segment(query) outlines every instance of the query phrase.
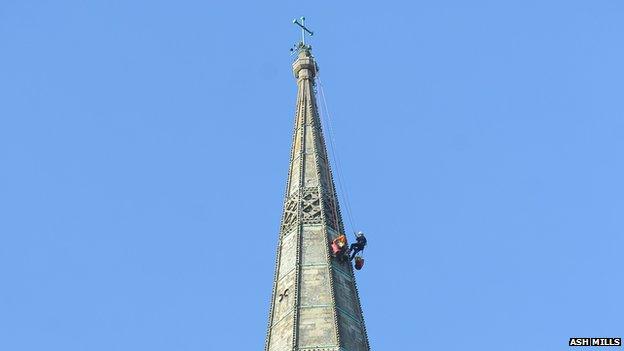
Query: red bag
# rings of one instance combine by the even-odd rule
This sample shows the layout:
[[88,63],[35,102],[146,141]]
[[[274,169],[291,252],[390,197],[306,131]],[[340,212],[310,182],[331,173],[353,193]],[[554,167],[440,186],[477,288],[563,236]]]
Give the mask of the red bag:
[[356,270],[361,270],[364,264],[364,259],[362,257],[358,256],[356,257],[355,258],[355,266]]

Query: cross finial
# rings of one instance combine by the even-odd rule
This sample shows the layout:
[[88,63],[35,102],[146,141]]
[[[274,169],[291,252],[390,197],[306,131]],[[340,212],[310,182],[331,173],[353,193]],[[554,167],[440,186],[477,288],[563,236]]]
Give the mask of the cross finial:
[[305,33],[308,33],[311,37],[313,34],[313,32],[308,29],[305,25],[305,17],[301,16],[303,17],[300,17],[300,22],[296,19],[293,20],[293,24],[295,24],[301,27],[302,38],[301,42],[304,46],[305,44]]

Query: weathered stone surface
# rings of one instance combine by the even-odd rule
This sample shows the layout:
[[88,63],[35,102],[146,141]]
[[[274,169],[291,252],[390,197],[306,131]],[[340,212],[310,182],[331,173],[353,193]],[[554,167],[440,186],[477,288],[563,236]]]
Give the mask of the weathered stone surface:
[[302,277],[300,285],[301,289],[301,294],[299,302],[300,306],[327,306],[332,304],[330,285],[329,271],[328,266],[303,266],[301,276]]
[[293,318],[286,318],[279,321],[272,327],[274,333],[271,333],[269,342],[267,344],[267,350],[271,351],[275,351],[292,350],[293,326]]
[[329,243],[344,230],[329,164],[313,89],[317,66],[309,51],[305,49],[299,52],[298,58],[292,66],[298,85],[297,104],[290,165],[276,260],[276,267],[265,351],[370,351],[354,277],[351,262],[342,262],[330,255]]
[[332,346],[336,345],[336,335],[334,329],[334,317],[331,305],[327,306],[310,306],[312,307],[302,306],[300,313],[298,347],[302,348],[307,347],[311,347]]
[[329,243],[325,234],[320,226],[314,227],[305,227],[303,232],[302,255],[302,265],[306,266],[309,265],[327,265],[327,254],[326,247]]

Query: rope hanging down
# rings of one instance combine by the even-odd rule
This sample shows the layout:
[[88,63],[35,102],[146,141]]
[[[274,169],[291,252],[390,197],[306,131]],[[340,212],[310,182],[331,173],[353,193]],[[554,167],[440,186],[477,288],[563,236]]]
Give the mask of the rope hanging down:
[[343,198],[349,221],[352,231],[356,228],[353,218],[351,207],[346,185],[343,185],[341,168],[341,164],[335,148],[335,143],[332,125],[331,115],[328,109],[323,87],[320,77],[317,74],[316,78],[319,84],[319,89],[322,103],[321,114],[322,117],[327,117],[323,120],[328,127],[330,147],[336,171],[339,188]]

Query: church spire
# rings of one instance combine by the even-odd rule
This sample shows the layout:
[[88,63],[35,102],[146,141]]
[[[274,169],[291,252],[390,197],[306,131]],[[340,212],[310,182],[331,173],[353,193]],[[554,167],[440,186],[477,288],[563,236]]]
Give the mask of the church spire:
[[281,223],[265,351],[370,351],[351,262],[338,260],[330,255],[330,242],[344,231],[315,97],[314,82],[318,69],[310,47],[300,42],[298,49],[298,54],[293,66],[293,72],[297,82],[297,99],[293,137],[282,219]]

